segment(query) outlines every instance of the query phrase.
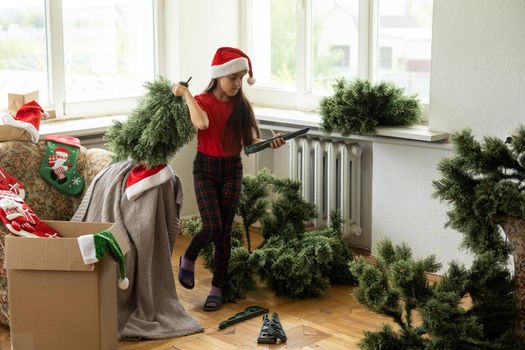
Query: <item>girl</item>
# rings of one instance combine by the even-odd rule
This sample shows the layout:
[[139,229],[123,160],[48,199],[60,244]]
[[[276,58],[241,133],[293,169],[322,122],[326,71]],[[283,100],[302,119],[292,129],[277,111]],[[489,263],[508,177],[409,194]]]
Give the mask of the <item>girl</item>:
[[[194,265],[200,251],[211,241],[215,243],[214,270],[211,290],[204,304],[204,311],[216,311],[223,305],[222,293],[227,271],[231,247],[231,230],[240,195],[243,171],[240,153],[243,146],[261,142],[260,134],[252,108],[242,89],[242,79],[248,72],[249,76],[247,81],[250,85],[255,82],[249,57],[238,48],[222,47],[216,51],[211,68],[211,81],[203,93],[193,97],[187,87],[179,83],[173,87],[173,93],[184,98],[189,109],[191,121],[198,130],[198,138],[197,154],[193,163],[193,171],[195,192],[202,221],[202,230],[194,236],[184,255],[180,257],[178,278],[181,285],[189,289],[194,288]],[[277,148],[286,143],[281,136],[272,142],[271,148]]]

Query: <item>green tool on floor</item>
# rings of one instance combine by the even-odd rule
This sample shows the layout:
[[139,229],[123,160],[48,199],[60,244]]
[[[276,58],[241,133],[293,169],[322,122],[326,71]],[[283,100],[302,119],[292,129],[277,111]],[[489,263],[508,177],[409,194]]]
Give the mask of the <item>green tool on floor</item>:
[[273,313],[271,320],[266,313],[263,317],[263,323],[258,339],[258,344],[276,344],[279,339],[281,343],[287,343],[287,337],[283,328],[281,324],[277,313]]
[[287,341],[287,337],[280,321],[277,313],[273,313],[271,323],[271,328],[273,329],[275,337],[281,341],[281,342],[285,342]]
[[263,324],[258,338],[257,341],[259,344],[276,344],[277,340],[277,339],[271,326],[271,321],[267,314],[266,313],[263,317]]
[[224,321],[220,322],[218,326],[219,329],[223,329],[227,327],[245,320],[264,314],[268,313],[269,309],[258,306],[250,306],[243,311],[238,313]]

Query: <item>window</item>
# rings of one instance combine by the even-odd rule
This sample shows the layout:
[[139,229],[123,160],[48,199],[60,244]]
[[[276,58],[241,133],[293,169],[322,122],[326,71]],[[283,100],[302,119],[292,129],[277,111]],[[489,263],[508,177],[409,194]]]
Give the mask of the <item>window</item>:
[[7,107],[7,93],[39,90],[39,103],[43,106],[55,107],[57,115],[95,115],[127,112],[134,105],[136,97],[144,94],[142,83],[153,78],[156,72],[155,17],[156,1],[132,0],[94,0],[83,2],[72,0],[19,0],[15,2],[1,2],[0,8],[0,110]]
[[423,103],[428,103],[429,88],[432,9],[432,0],[252,0],[247,2],[245,10],[247,15],[245,44],[252,61],[254,74],[258,82],[247,91],[255,104],[302,109],[317,109],[320,97],[332,94],[332,86],[336,79],[342,77],[351,80],[359,78],[374,81],[390,81],[404,88],[410,94],[417,93]]
[[40,101],[48,101],[48,82],[46,51],[46,26],[44,1],[4,1],[0,3],[0,110],[7,109],[7,93],[18,93],[39,90]]
[[350,46],[348,45],[335,45],[330,48],[332,57],[336,57],[338,58],[334,61],[334,65],[342,68],[351,66],[350,65]]
[[410,93],[417,93],[421,101],[428,103],[429,97],[431,49],[432,0],[390,0],[386,1],[379,1],[378,11],[379,15],[378,43],[379,49],[379,68],[377,72],[377,79],[391,81],[400,86],[404,87]]
[[385,70],[387,71],[392,69],[392,47],[388,47],[382,46],[383,47],[379,47],[379,57],[378,61],[380,70]]
[[[307,38],[312,51],[308,54],[311,58],[311,67],[307,83],[313,93],[322,93],[329,90],[335,79],[342,76],[352,79],[357,78],[357,50],[350,55],[350,47],[358,47],[358,30],[359,2],[355,0],[334,1],[318,0],[312,0],[310,17],[311,25],[311,38]],[[349,63],[343,65],[339,64],[346,59]]]

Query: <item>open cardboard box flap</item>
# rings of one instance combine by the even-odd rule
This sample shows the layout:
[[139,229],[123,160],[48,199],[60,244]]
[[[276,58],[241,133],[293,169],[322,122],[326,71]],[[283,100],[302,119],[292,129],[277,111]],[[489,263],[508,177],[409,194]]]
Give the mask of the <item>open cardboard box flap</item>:
[[125,255],[130,249],[129,239],[126,232],[121,232],[113,223],[96,223],[80,222],[52,221],[42,220],[63,236],[63,238],[27,238],[11,235],[5,236],[5,269],[41,270],[70,271],[94,271],[94,264],[85,265],[83,261],[77,241],[78,236],[97,233],[109,228]]

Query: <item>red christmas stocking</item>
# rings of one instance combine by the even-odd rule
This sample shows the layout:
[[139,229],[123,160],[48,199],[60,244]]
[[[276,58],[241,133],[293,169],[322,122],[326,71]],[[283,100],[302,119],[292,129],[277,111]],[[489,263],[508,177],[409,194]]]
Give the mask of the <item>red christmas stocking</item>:
[[1,166],[0,168],[0,190],[7,191],[11,191],[22,199],[26,198],[25,197],[25,190],[23,184],[4,170]]
[[8,230],[13,234],[24,237],[29,237],[56,238],[61,237],[60,234],[39,219],[23,200],[12,192],[8,191],[0,191],[0,218]]

